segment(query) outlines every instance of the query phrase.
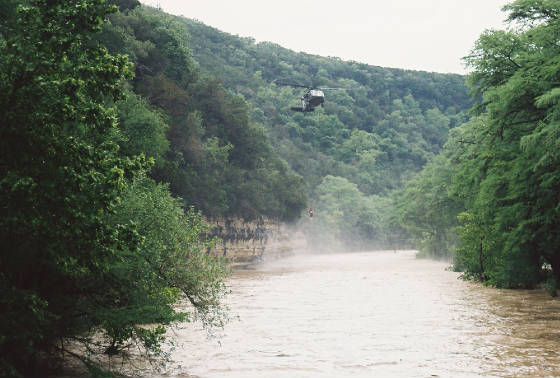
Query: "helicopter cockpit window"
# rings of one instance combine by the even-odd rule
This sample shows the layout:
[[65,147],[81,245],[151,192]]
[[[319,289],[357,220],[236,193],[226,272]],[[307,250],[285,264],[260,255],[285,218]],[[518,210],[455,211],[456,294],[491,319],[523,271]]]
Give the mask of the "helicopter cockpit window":
[[324,97],[324,93],[322,91],[318,90],[311,90],[309,91],[311,96],[316,97]]

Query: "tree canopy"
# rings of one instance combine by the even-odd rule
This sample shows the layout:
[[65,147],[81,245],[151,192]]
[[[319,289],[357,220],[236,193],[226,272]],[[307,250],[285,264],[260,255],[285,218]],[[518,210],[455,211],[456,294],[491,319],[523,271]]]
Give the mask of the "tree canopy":
[[[557,153],[560,130],[558,107],[558,77],[560,70],[558,39],[560,31],[560,4],[556,1],[534,0],[517,0],[505,6],[510,24],[509,30],[489,30],[482,34],[465,60],[474,69],[468,80],[475,100],[474,112],[478,117],[452,131],[442,156],[423,172],[419,181],[409,183],[408,192],[419,191],[424,196],[442,186],[441,202],[455,204],[444,213],[456,215],[461,225],[456,229],[460,238],[456,246],[455,264],[457,269],[466,271],[466,275],[502,287],[533,287],[544,280],[548,281],[551,292],[555,295],[560,276],[560,253],[558,249],[558,237],[560,166]],[[456,227],[455,221],[451,219],[437,226],[439,234],[447,234]],[[445,173],[445,180],[427,177],[432,166]],[[414,205],[404,198],[402,204],[406,212],[413,211]],[[405,220],[410,226],[416,221]]]
[[303,180],[284,163],[273,150],[262,124],[251,120],[249,106],[243,98],[226,90],[218,79],[201,72],[190,50],[191,40],[184,25],[163,12],[147,7],[135,7],[111,16],[98,38],[114,54],[127,54],[136,67],[129,100],[117,104],[127,139],[123,145],[125,149],[137,148],[130,153],[143,152],[157,158],[151,176],[159,182],[169,182],[171,192],[200,210],[209,218],[226,217],[237,217],[252,219],[263,216],[280,220],[295,220],[306,203],[306,193],[303,187]]

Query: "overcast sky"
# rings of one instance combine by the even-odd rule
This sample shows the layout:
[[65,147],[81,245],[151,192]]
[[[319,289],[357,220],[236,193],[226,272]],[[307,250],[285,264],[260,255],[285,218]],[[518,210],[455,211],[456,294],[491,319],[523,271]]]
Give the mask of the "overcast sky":
[[489,28],[502,29],[505,15],[500,9],[510,1],[504,0],[325,0],[318,1],[286,0],[277,1],[255,0],[140,0],[146,4],[159,7],[169,13],[196,19],[231,34],[254,38],[258,41],[271,41],[289,49],[325,56],[333,56],[379,66],[439,72],[466,73],[461,58],[468,54],[477,38],[484,30]]

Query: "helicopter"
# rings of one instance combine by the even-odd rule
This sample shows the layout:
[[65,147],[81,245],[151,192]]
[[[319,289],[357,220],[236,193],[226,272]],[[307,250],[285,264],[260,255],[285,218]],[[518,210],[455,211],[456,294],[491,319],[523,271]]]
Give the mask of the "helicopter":
[[321,105],[323,108],[324,100],[324,90],[345,90],[345,88],[316,87],[290,82],[278,80],[272,81],[278,85],[306,88],[307,90],[304,94],[300,99],[301,103],[301,106],[293,107],[289,108],[293,111],[304,112],[313,112],[317,106]]

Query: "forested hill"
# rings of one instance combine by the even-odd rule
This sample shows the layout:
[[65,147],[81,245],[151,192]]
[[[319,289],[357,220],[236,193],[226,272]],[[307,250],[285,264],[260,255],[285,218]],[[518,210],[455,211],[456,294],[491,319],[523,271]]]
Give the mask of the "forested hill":
[[[367,194],[384,194],[402,184],[402,180],[421,168],[430,156],[438,152],[446,138],[448,129],[462,123],[465,118],[462,112],[472,105],[462,76],[385,68],[296,52],[268,42],[256,43],[253,39],[234,36],[190,19],[178,17],[179,21],[186,26],[190,36],[189,45],[202,70],[220,78],[226,88],[244,96],[253,106],[252,119],[265,124],[276,150],[294,169],[305,177],[310,192],[317,186],[325,175],[329,174],[348,178]],[[275,86],[272,82],[277,79],[286,79],[297,83],[346,88],[346,91],[327,91],[324,112],[308,115],[294,114],[288,108],[297,104],[303,90]]]
[[[443,111],[449,107],[464,109],[470,107],[471,99],[464,85],[464,77],[457,75],[379,67],[353,61],[345,61],[335,57],[326,57],[293,51],[276,44],[268,42],[256,43],[254,39],[235,36],[221,31],[196,20],[181,17],[177,18],[186,26],[190,36],[189,46],[202,69],[222,79],[225,85],[243,94],[249,98],[253,97],[255,88],[260,87],[263,83],[255,79],[254,74],[259,70],[262,79],[269,82],[279,78],[291,77],[298,82],[320,85],[339,80],[352,80],[360,86],[365,87],[368,98],[380,106],[382,111],[389,111],[393,100],[403,97],[410,93],[418,102],[423,111],[436,106]],[[365,49],[375,49],[375,46],[364,46]],[[367,123],[368,118],[362,120]]]
[[134,65],[134,76],[127,90],[127,99],[116,104],[123,137],[119,147],[131,157],[142,153],[156,160],[150,175],[160,182],[167,182],[173,194],[184,199],[187,205],[202,211],[208,218],[231,217],[251,219],[263,216],[283,220],[297,219],[306,204],[306,195],[301,177],[293,173],[274,151],[262,126],[250,120],[248,103],[225,89],[218,79],[201,71],[190,50],[187,30],[171,16],[152,8],[141,6],[138,1],[116,0],[121,12],[111,15],[97,39],[113,54],[125,54]]
[[[187,18],[172,16],[153,8],[138,5],[133,1],[118,1],[120,12],[111,17],[99,39],[114,54],[126,54],[134,64],[135,73],[127,102],[117,104],[125,136],[130,142],[121,146],[132,155],[143,152],[157,161],[151,175],[159,181],[170,183],[170,190],[211,217],[234,216],[246,218],[265,216],[287,220],[297,219],[305,206],[313,207],[318,215],[314,235],[330,235],[337,240],[350,240],[353,248],[369,247],[373,241],[386,245],[389,232],[387,217],[391,214],[390,195],[421,169],[431,157],[438,153],[446,140],[448,130],[466,121],[465,111],[471,106],[463,76],[391,69],[294,52],[271,43],[256,43],[250,39],[233,36]],[[310,85],[343,88],[327,92],[324,107],[305,114],[291,111],[290,107],[297,105],[305,89],[275,85],[277,79]],[[151,126],[145,129],[137,125],[153,125],[154,118],[160,125],[158,131]]]

